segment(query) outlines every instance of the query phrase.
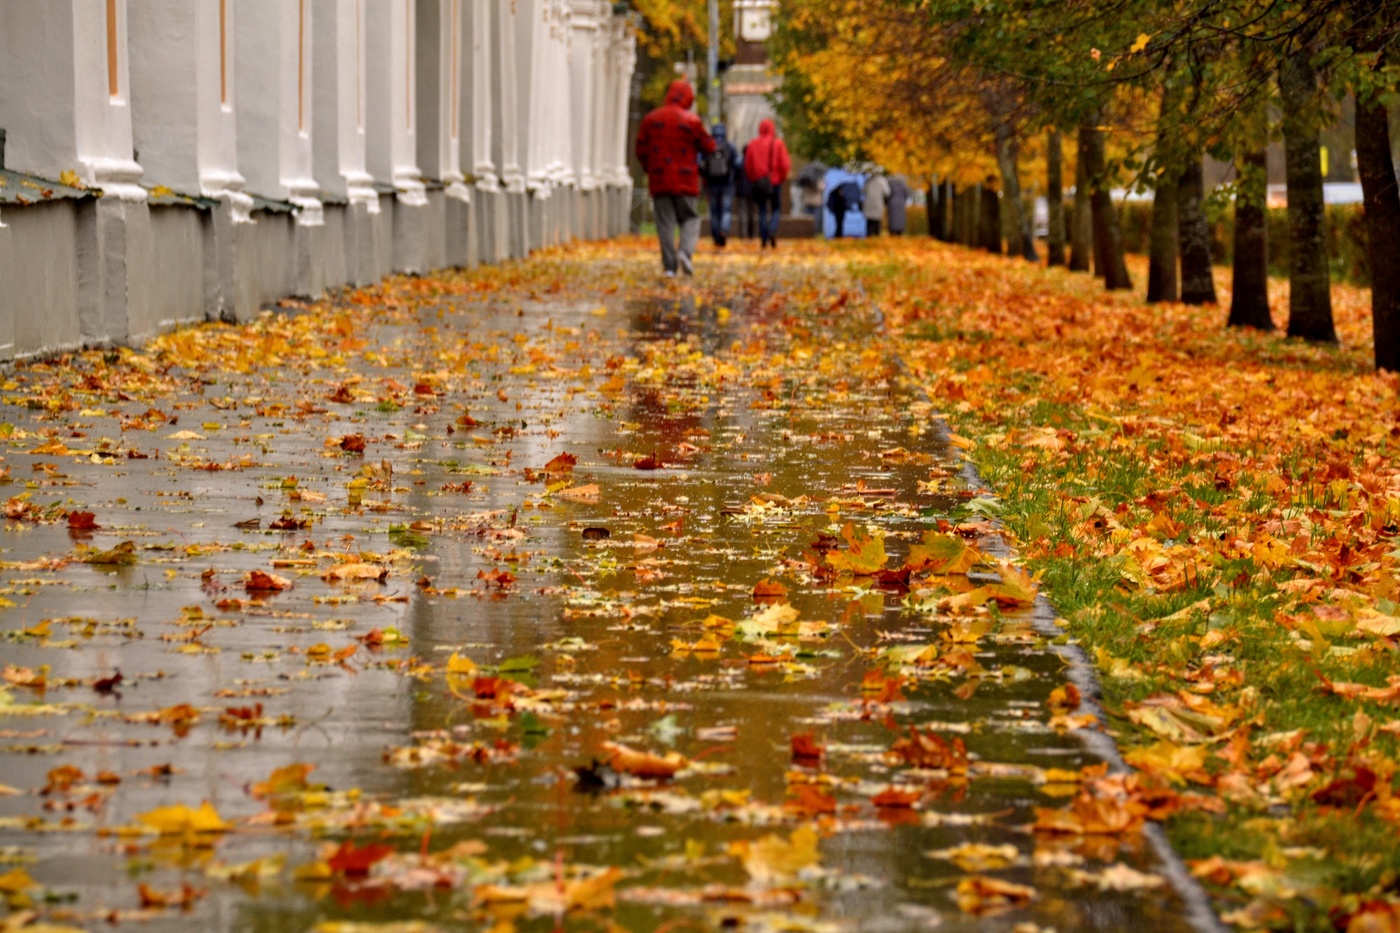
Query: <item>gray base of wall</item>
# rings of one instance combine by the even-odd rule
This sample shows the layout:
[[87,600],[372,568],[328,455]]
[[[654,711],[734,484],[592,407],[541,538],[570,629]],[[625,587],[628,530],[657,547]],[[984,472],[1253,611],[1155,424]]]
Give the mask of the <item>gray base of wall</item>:
[[420,274],[443,267],[466,267],[528,256],[535,249],[578,239],[594,239],[627,233],[631,189],[603,188],[585,192],[561,187],[542,199],[527,193],[473,189],[469,203],[442,190],[429,191],[427,206],[407,206],[394,195],[380,196],[377,213],[367,204],[326,204],[323,224],[308,227],[286,208],[255,209],[249,222],[235,222],[228,203],[156,204],[95,197],[5,206],[0,245],[0,363],[88,346],[140,343],[174,327],[205,320],[248,321],[283,296],[317,297],[331,287],[372,285],[393,272]]

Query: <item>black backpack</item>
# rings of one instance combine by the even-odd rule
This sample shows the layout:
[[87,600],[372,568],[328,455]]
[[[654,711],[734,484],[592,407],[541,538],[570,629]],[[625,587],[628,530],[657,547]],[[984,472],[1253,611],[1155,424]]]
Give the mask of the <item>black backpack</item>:
[[730,148],[727,144],[719,144],[714,151],[706,155],[704,165],[705,176],[709,180],[715,182],[728,182],[732,168],[732,162]]

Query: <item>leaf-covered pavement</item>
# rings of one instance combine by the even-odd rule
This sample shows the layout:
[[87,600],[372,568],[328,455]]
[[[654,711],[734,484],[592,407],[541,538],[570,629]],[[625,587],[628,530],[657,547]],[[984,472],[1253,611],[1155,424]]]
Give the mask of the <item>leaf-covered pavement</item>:
[[1182,905],[1162,876],[1141,827],[1197,802],[1195,790],[1105,770],[1076,732],[1095,717],[1068,678],[1049,619],[1032,611],[1037,581],[996,556],[988,517],[999,507],[967,483],[925,397],[879,340],[870,304],[823,246],[708,256],[694,286],[659,282],[649,242],[553,251],[527,263],[389,284],[233,326],[177,331],[142,351],[89,352],[20,368],[5,385],[4,691],[0,693],[0,890],[9,905],[4,930],[139,924],[145,929],[491,930],[720,928],[826,930],[1185,928]]

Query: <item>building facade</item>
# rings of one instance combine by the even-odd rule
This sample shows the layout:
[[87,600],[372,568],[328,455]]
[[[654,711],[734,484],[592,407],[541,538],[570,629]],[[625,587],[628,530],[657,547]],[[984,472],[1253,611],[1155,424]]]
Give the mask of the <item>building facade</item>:
[[44,0],[0,5],[0,362],[86,345],[138,342],[179,323],[216,319],[245,320],[283,296],[315,296],[334,286],[371,284],[387,274],[500,261],[573,238],[599,238],[626,232],[632,185],[626,162],[628,95],[635,59],[633,27],[609,0]]

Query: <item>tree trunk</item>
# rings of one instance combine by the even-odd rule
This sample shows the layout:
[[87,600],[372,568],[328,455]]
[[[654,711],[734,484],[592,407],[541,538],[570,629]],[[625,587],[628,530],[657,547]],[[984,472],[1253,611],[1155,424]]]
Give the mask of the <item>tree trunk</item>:
[[1146,299],[1150,303],[1178,301],[1178,262],[1178,176],[1175,168],[1169,165],[1159,177],[1154,195],[1151,222],[1148,281]]
[[1181,302],[1188,304],[1214,304],[1217,300],[1213,279],[1209,224],[1204,208],[1203,166],[1200,151],[1192,151],[1187,156],[1181,172],[1178,190],[1178,230],[1181,267]]
[[1000,212],[1000,199],[996,190],[989,185],[983,184],[980,190],[981,201],[979,216],[978,247],[997,255],[1002,255],[1002,242]]
[[977,185],[972,185],[967,187],[959,194],[956,202],[959,206],[961,215],[957,229],[957,241],[962,245],[974,248],[977,244],[977,217],[980,198]]
[[1048,132],[1047,147],[1047,189],[1048,231],[1048,266],[1066,266],[1066,238],[1063,196],[1063,156],[1061,135],[1057,129]]
[[952,242],[966,246],[972,245],[968,232],[971,228],[972,221],[971,212],[971,202],[969,198],[970,189],[955,190],[950,203],[952,214],[951,234]]
[[951,195],[948,199],[947,209],[948,223],[947,231],[948,237],[947,242],[959,244],[962,219],[962,193],[953,187]]
[[945,239],[943,226],[944,212],[944,205],[941,199],[942,186],[940,182],[931,181],[926,191],[927,231],[930,238],[938,240]]
[[1267,184],[1267,164],[1265,151],[1260,149],[1244,154],[1239,165],[1240,181],[1236,192],[1232,280],[1232,300],[1227,326],[1250,327],[1266,331],[1275,329],[1269,310],[1267,289],[1268,275],[1266,207]]
[[1101,273],[1107,290],[1132,289],[1132,283],[1127,271],[1124,256],[1124,246],[1117,212],[1112,202],[1109,180],[1106,175],[1104,133],[1096,127],[1081,127],[1081,155],[1085,157],[1085,172],[1090,181],[1090,207],[1093,217],[1093,233],[1095,257],[1101,264]]
[[1316,75],[1305,52],[1286,60],[1280,70],[1279,83],[1282,101],[1288,202],[1290,300],[1287,335],[1317,342],[1336,342],[1330,295],[1330,276],[1327,253],[1325,214],[1315,100],[1318,90]]
[[995,129],[997,155],[1004,195],[1002,203],[1007,213],[1008,243],[1007,255],[1019,255],[1028,261],[1037,262],[1039,258],[1035,248],[1033,234],[1023,203],[1019,178],[1019,147],[1016,135],[1009,123],[998,123]]
[[1400,371],[1400,264],[1395,263],[1394,250],[1400,239],[1400,199],[1393,162],[1386,106],[1374,97],[1358,98],[1356,104],[1355,131],[1355,149],[1363,194],[1368,265],[1371,278],[1375,362],[1378,369]]
[[1081,128],[1078,138],[1074,203],[1072,222],[1069,267],[1071,271],[1088,272],[1092,270],[1091,256],[1093,248],[1092,221],[1090,207],[1090,182],[1086,170],[1086,161],[1084,155],[1085,130]]
[[941,196],[941,211],[943,216],[944,234],[944,240],[949,243],[955,240],[955,229],[953,223],[953,213],[957,192],[956,186],[950,181],[945,181],[942,185]]

